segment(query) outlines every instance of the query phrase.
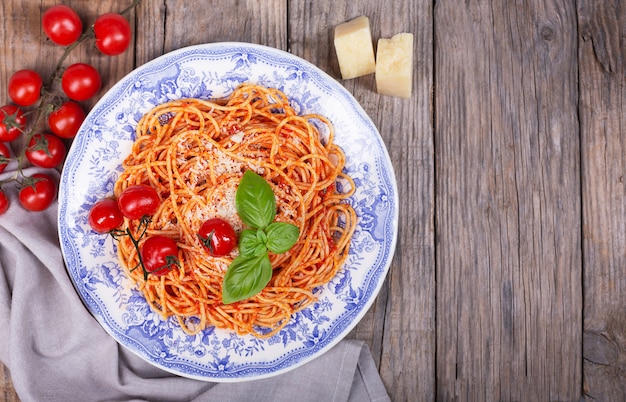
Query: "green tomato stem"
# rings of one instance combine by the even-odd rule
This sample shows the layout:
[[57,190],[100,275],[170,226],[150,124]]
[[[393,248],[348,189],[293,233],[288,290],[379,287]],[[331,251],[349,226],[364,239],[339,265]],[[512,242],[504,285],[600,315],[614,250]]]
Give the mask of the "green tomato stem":
[[135,239],[130,230],[130,228],[126,228],[126,233],[129,237],[137,253],[140,267],[141,266],[144,278],[144,281],[147,281],[148,277],[148,272],[145,267],[139,246],[139,241],[145,232],[145,230],[144,230],[139,238],[140,239]]

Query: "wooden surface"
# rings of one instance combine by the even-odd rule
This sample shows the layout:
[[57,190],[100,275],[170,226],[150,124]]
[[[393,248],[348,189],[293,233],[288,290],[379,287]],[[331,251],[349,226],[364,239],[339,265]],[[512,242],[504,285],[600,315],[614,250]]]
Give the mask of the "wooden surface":
[[[143,0],[131,17],[136,40],[129,52],[111,59],[84,45],[68,61],[92,62],[102,72],[106,90],[130,70],[166,52],[188,45],[220,41],[245,41],[284,49],[313,63],[344,84],[375,122],[389,151],[397,177],[400,200],[398,247],[386,281],[372,308],[349,336],[367,341],[392,400],[477,400],[528,401],[626,400],[626,152],[626,5],[619,1],[526,1],[522,2],[426,0],[214,1]],[[377,95],[373,75],[342,82],[332,43],[334,25],[360,15],[369,16],[374,40],[405,31],[415,34],[413,96],[408,100]],[[33,68],[47,76],[62,51],[44,40],[40,27],[41,12],[57,2],[48,0],[4,0],[0,5],[4,28],[0,32],[0,87],[4,88],[11,73],[21,68]],[[93,21],[99,13],[121,9],[131,1],[69,0],[85,21]],[[9,401],[18,400],[5,367],[0,366],[0,396]],[[0,103],[8,102],[2,89]]]

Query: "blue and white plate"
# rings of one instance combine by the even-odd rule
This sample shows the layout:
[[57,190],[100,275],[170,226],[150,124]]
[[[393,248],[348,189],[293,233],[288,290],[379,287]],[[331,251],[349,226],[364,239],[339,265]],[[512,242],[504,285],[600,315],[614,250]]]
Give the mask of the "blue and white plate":
[[[76,289],[86,306],[107,332],[121,344],[154,365],[179,375],[202,380],[224,382],[242,381],[277,375],[303,364],[324,353],[346,336],[364,315],[373,302],[382,285],[391,262],[397,238],[398,198],[394,172],[384,144],[375,126],[360,106],[343,86],[313,65],[288,53],[263,46],[241,43],[213,43],[183,48],[164,55],[134,70],[107,92],[89,113],[68,154],[60,183],[59,206],[59,236],[68,271]],[[112,195],[114,184],[121,171],[121,163],[130,152],[136,125],[143,114],[159,103],[186,97],[217,98],[226,96],[243,81],[281,89],[288,95],[296,111],[303,113],[317,113],[327,116],[336,128],[336,141],[347,155],[346,171],[356,182],[356,192],[350,200],[358,215],[358,223],[347,262],[334,279],[317,292],[318,301],[294,316],[286,327],[270,339],[258,339],[253,336],[239,336],[227,330],[208,328],[196,336],[188,336],[179,327],[175,319],[162,320],[159,315],[151,311],[141,294],[132,287],[119,265],[113,238],[90,231],[87,212],[98,199]]]

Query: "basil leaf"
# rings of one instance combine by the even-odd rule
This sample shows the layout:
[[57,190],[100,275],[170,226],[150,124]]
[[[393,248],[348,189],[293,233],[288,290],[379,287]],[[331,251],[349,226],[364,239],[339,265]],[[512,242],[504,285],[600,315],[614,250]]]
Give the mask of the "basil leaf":
[[261,229],[258,229],[256,232],[257,241],[261,244],[264,244],[264,246],[267,242],[267,236],[265,232]]
[[259,293],[269,282],[272,276],[272,270],[271,263],[266,252],[264,255],[257,257],[247,257],[239,256],[235,258],[228,268],[223,280],[222,293],[222,303],[228,304],[247,299]]
[[264,242],[259,242],[257,235],[257,230],[249,229],[245,229],[240,233],[239,242],[239,255],[246,257],[259,256],[266,252],[267,250]]
[[300,233],[298,227],[292,224],[284,222],[273,222],[267,227],[266,232],[267,239],[266,243],[267,249],[277,254],[283,253],[287,251],[297,242]]
[[239,184],[236,194],[236,209],[241,219],[245,224],[254,228],[263,229],[269,225],[274,220],[276,213],[276,200],[272,189],[268,182],[262,177],[248,169],[244,174]]

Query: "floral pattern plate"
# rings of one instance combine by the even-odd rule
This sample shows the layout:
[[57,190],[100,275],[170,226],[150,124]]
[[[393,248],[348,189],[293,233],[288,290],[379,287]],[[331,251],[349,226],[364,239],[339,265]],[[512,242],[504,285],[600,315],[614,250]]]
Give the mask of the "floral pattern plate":
[[[375,126],[360,106],[343,86],[313,65],[288,53],[267,47],[243,43],[212,43],[183,48],[164,55],[132,71],[101,98],[88,115],[70,149],[60,181],[59,204],[59,237],[68,272],[79,295],[88,309],[107,332],[121,344],[147,361],[172,373],[205,381],[235,382],[277,375],[307,362],[324,353],[348,334],[371,306],[384,280],[392,259],[397,237],[398,201],[395,177],[386,148]],[[188,336],[179,328],[175,319],[164,320],[151,311],[140,293],[134,290],[119,266],[113,238],[90,231],[87,212],[98,199],[112,195],[114,183],[120,173],[122,161],[130,151],[136,124],[143,114],[159,103],[184,97],[219,98],[227,95],[241,82],[252,82],[284,90],[298,113],[318,113],[328,116],[336,129],[336,141],[347,155],[346,170],[354,179],[358,190],[350,200],[358,215],[358,226],[352,240],[349,257],[339,273],[330,283],[317,290],[318,301],[295,315],[284,329],[269,339],[241,336],[226,330],[208,328],[196,336]]]

